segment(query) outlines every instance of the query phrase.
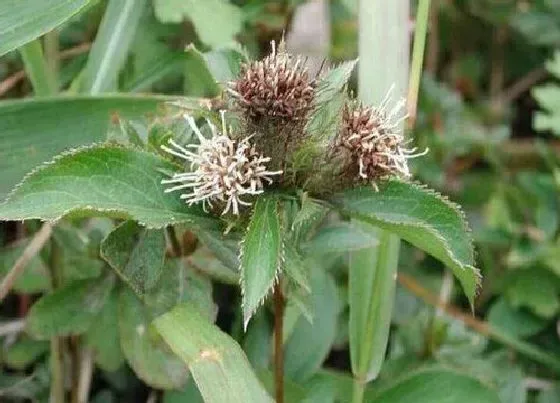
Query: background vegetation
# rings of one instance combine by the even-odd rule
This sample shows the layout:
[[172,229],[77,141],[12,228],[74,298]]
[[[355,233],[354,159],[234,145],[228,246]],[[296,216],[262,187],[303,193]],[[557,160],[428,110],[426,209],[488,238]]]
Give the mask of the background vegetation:
[[[387,359],[377,380],[365,389],[365,402],[436,402],[451,395],[458,402],[550,403],[560,401],[560,232],[559,202],[560,178],[560,6],[556,0],[432,0],[429,33],[413,138],[432,152],[414,163],[415,177],[463,206],[472,230],[483,281],[472,316],[468,301],[444,264],[407,244],[402,245]],[[302,0],[209,0],[7,1],[0,12],[0,196],[2,200],[27,172],[66,149],[105,140],[155,147],[171,132],[182,135],[187,131],[176,109],[160,105],[171,96],[187,96],[181,103],[219,104],[220,85],[237,74],[240,59],[261,57],[269,51],[270,41],[286,33],[290,47],[336,63],[358,57],[358,5],[356,0],[325,0],[324,25],[330,33],[323,42],[308,44],[297,30],[299,17],[311,26],[321,21],[309,16],[309,3]],[[169,309],[169,297],[180,281],[171,277],[145,295],[143,305],[132,291],[112,292],[114,277],[104,275],[108,263],[125,273],[131,261],[163,262],[163,256],[142,256],[143,245],[166,242],[128,221],[118,230],[138,237],[131,256],[118,255],[123,245],[103,241],[115,226],[109,218],[82,220],[69,218],[52,229],[35,221],[0,223],[0,274],[9,274],[27,246],[41,248],[14,283],[4,281],[0,287],[2,340],[0,400],[57,401],[52,384],[66,385],[73,402],[198,402],[201,396],[179,360],[158,344],[158,336],[148,329],[150,318]],[[368,238],[356,235],[355,229],[328,226],[308,243],[306,252],[320,258],[323,267],[310,275],[313,297],[287,308],[285,346],[286,402],[322,402],[349,401],[352,394],[348,320],[348,269],[341,252],[369,246]],[[226,265],[237,257],[227,248],[216,248],[212,238],[196,239],[190,231],[181,231],[167,255],[183,254],[192,270],[187,270],[189,298],[215,316],[217,325],[239,342],[258,376],[271,392],[272,309],[260,309],[244,333],[237,273]],[[148,287],[149,277],[131,278],[131,290]],[[49,290],[64,286],[70,290],[48,301]],[[416,4],[412,1],[410,25],[412,34]],[[170,317],[156,326],[174,327]],[[357,90],[357,77],[350,78],[350,88]],[[35,15],[32,25],[17,25]],[[191,326],[199,326],[205,319],[194,318]]]

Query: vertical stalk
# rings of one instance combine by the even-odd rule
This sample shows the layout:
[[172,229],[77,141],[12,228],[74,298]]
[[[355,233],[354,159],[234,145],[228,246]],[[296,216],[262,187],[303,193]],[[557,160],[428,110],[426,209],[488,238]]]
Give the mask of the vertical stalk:
[[44,56],[42,46],[39,39],[36,39],[20,47],[20,52],[23,60],[25,71],[31,82],[36,96],[46,96],[53,95],[56,91],[54,84],[54,79]]
[[[349,294],[350,316],[349,324],[351,363],[354,380],[352,403],[359,403],[363,401],[364,389],[367,383],[377,377],[383,363],[387,347],[396,281],[400,241],[394,234],[378,229],[374,229],[380,244],[373,248],[351,253],[349,267]],[[393,99],[405,96],[407,87],[409,56],[409,0],[359,0],[359,53],[360,59],[358,80],[359,84],[359,95],[362,101],[367,104],[377,105],[383,100],[390,88],[394,87]]]
[[274,300],[274,355],[276,403],[284,403],[284,370],[283,335],[283,323],[285,303],[281,288],[281,281],[278,281],[274,288],[273,296]]
[[58,91],[58,79],[60,67],[60,60],[59,37],[59,31],[55,29],[48,33],[44,35],[44,46],[46,62],[48,66],[50,73],[50,78],[52,81],[52,88],[56,91]]
[[[51,348],[51,357],[50,361],[51,369],[51,386],[49,403],[65,403],[65,397],[64,373],[63,354],[63,338],[55,337],[50,340]],[[49,265],[50,267],[52,287],[53,290],[59,287],[62,283],[61,260],[61,253],[59,245],[53,240],[51,244],[51,253]]]
[[430,7],[430,0],[420,0],[418,6],[416,18],[413,52],[409,84],[409,89],[407,101],[408,116],[409,114],[408,125],[409,129],[413,128],[416,120],[418,96],[422,71],[424,56],[427,32]]

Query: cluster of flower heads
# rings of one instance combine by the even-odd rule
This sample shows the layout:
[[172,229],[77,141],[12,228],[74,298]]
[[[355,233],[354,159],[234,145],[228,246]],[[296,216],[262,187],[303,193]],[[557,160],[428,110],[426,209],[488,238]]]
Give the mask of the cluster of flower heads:
[[429,151],[417,152],[417,148],[406,148],[410,141],[406,141],[400,130],[401,123],[408,117],[403,112],[406,100],[402,99],[390,108],[391,95],[393,88],[391,88],[384,99],[377,107],[365,106],[357,102],[347,103],[343,108],[342,125],[334,144],[334,150],[346,149],[350,156],[350,166],[356,174],[357,179],[369,181],[375,184],[376,180],[394,176],[407,178],[411,176],[408,166],[409,159],[424,155]]
[[272,41],[272,53],[262,60],[241,65],[240,77],[235,81],[228,83],[228,91],[244,114],[249,118],[274,117],[284,118],[288,120],[303,120],[310,111],[314,94],[315,82],[310,79],[308,71],[302,58],[293,56],[284,50],[285,44],[281,42],[280,49],[276,49],[275,41]]
[[170,138],[168,146],[162,145],[163,150],[186,161],[191,171],[183,173],[176,173],[169,179],[165,179],[161,183],[173,185],[164,192],[179,191],[189,189],[189,191],[181,194],[180,198],[185,200],[189,205],[201,202],[204,208],[213,207],[213,203],[225,205],[222,214],[226,214],[230,211],[234,214],[239,214],[239,206],[249,206],[250,202],[242,199],[242,197],[261,194],[264,190],[264,182],[273,183],[272,176],[280,175],[282,171],[271,172],[266,169],[266,164],[271,160],[257,152],[254,145],[249,144],[250,137],[239,140],[233,140],[228,136],[227,125],[225,119],[225,111],[221,111],[222,128],[221,132],[207,119],[207,123],[211,131],[211,138],[204,137],[191,116],[185,115],[186,120],[198,138],[200,144],[190,144],[182,147]]
[[[228,213],[239,214],[241,206],[250,206],[250,197],[263,193],[265,185],[273,184],[273,177],[283,174],[283,170],[269,171],[266,166],[285,167],[287,144],[292,133],[286,133],[286,129],[300,131],[299,135],[305,135],[305,124],[312,108],[316,84],[309,76],[303,60],[285,52],[283,42],[278,50],[272,41],[272,53],[263,60],[244,64],[238,79],[228,84],[227,90],[245,121],[254,123],[246,127],[257,132],[253,140],[259,141],[258,150],[267,150],[272,158],[263,155],[248,141],[252,138],[228,132],[223,110],[221,114],[222,126],[221,132],[208,120],[211,137],[204,137],[191,116],[185,116],[200,143],[182,146],[170,139],[168,146],[162,146],[163,150],[186,161],[189,168],[188,172],[174,174],[170,179],[166,179],[161,182],[170,186],[165,192],[184,191],[180,197],[189,204],[202,203],[204,209],[214,207],[214,203],[223,208],[222,214]],[[378,180],[395,176],[403,178],[411,177],[407,160],[426,154],[428,150],[418,153],[416,148],[409,148],[401,130],[402,123],[407,117],[403,111],[406,101],[401,100],[391,107],[391,88],[383,101],[377,106],[365,106],[354,100],[347,102],[342,111],[341,123],[337,135],[329,146],[330,152],[323,154],[328,159],[342,155],[342,165],[326,175],[326,181],[332,181],[335,171],[342,172],[340,179],[348,186],[356,182],[369,182],[376,188]],[[272,131],[267,131],[263,117],[282,118],[273,122]]]

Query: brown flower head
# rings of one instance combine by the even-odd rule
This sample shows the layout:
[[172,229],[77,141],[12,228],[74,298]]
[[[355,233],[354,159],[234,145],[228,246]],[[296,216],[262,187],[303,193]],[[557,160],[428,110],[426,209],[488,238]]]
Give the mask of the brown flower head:
[[273,40],[271,54],[261,60],[248,63],[242,65],[239,79],[228,84],[228,91],[244,114],[251,120],[259,120],[264,117],[272,117],[283,118],[287,120],[301,120],[306,117],[311,108],[315,84],[314,80],[310,80],[304,59],[288,54],[284,49],[284,43],[281,42],[278,51]]
[[342,124],[339,134],[334,144],[334,152],[341,151],[349,156],[345,172],[357,180],[375,183],[376,180],[394,176],[407,178],[411,176],[408,166],[408,160],[426,154],[428,150],[418,153],[416,148],[407,148],[407,144],[411,141],[406,141],[399,128],[401,124],[407,117],[402,111],[406,100],[401,100],[392,108],[388,107],[391,97],[391,90],[378,107],[365,106],[354,101],[346,104],[343,111]]

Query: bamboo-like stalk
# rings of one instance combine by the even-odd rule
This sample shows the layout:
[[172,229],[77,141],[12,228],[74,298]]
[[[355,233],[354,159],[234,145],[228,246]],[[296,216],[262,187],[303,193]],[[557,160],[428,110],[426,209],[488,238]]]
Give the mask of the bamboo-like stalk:
[[39,39],[35,39],[19,49],[24,63],[25,70],[33,86],[35,96],[47,96],[56,94],[55,81],[43,53],[43,49]]
[[[371,249],[350,253],[350,286],[349,293],[350,315],[350,344],[352,369],[354,380],[352,403],[359,403],[363,401],[366,384],[378,375],[385,357],[390,327],[390,319],[393,305],[400,241],[398,237],[388,232],[377,230],[379,245]],[[405,96],[407,87],[409,54],[409,0],[395,0],[390,2],[382,0],[361,0],[359,6],[359,55],[360,59],[358,79],[359,85],[359,97],[366,104],[377,105],[383,100],[390,88],[393,88],[392,99]]]

